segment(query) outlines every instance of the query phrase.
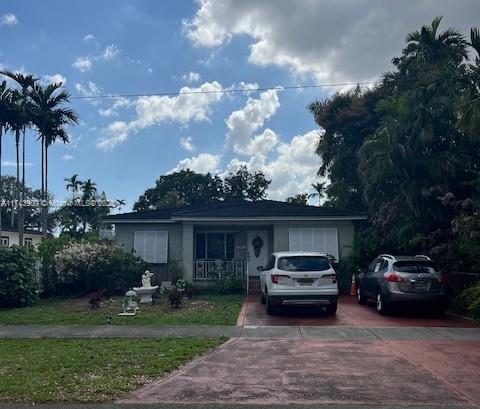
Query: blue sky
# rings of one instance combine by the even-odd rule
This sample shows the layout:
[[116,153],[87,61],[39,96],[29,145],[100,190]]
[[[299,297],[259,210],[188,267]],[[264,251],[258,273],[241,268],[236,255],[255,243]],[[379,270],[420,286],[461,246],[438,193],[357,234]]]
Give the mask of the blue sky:
[[[388,1],[278,1],[188,0],[166,1],[85,0],[81,2],[17,0],[0,2],[0,67],[32,73],[44,79],[64,80],[66,89],[74,96],[85,96],[223,90],[231,88],[252,88],[248,93],[134,97],[96,100],[73,99],[72,105],[81,118],[81,124],[68,130],[73,142],[66,145],[57,144],[50,150],[49,187],[59,201],[67,196],[63,179],[75,173],[82,179],[92,178],[109,198],[126,199],[129,208],[146,188],[152,186],[158,176],[173,170],[189,167],[197,171],[225,174],[246,163],[252,170],[263,170],[272,181],[269,198],[280,199],[309,190],[322,159],[313,154],[319,130],[307,109],[308,104],[317,98],[326,98],[335,88],[255,92],[253,88],[302,84],[327,84],[376,80],[382,72],[391,68],[389,60],[400,52],[405,33],[431,21],[435,15],[444,15],[444,28],[451,25],[465,32],[479,21],[480,13],[473,0],[463,0],[455,2],[426,0],[415,2],[409,9]],[[35,188],[40,185],[40,149],[30,134],[27,149],[27,183]],[[3,171],[13,175],[14,145],[11,137],[5,144]]]

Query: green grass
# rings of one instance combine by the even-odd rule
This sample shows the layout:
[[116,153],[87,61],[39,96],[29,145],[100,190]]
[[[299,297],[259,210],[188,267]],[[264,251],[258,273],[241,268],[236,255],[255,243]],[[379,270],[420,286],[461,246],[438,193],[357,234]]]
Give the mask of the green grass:
[[0,340],[0,401],[35,402],[104,402],[119,398],[126,397],[128,393],[149,382],[177,368],[192,359],[221,344],[225,339],[168,339],[157,340],[147,339],[123,340],[118,339],[58,340]]
[[39,300],[33,307],[20,308],[5,310],[0,310],[0,324],[68,324],[101,325],[106,323],[107,317],[111,317],[111,325],[127,325],[131,324],[140,325],[235,325],[244,298],[239,295],[204,295],[191,300],[185,299],[181,309],[172,309],[163,295],[160,303],[154,305],[140,305],[141,310],[133,317],[120,317],[116,314],[122,311],[121,304],[122,298],[105,299],[99,309],[92,309],[88,303],[88,298],[77,298],[49,299]]

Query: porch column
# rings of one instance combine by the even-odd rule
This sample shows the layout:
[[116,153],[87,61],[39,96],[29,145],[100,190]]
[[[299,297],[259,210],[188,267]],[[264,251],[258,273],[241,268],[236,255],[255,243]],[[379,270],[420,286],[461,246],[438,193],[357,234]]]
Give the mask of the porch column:
[[183,265],[183,279],[192,282],[193,280],[193,266],[194,244],[193,225],[188,223],[183,223],[182,228],[182,249],[183,255],[182,259]]

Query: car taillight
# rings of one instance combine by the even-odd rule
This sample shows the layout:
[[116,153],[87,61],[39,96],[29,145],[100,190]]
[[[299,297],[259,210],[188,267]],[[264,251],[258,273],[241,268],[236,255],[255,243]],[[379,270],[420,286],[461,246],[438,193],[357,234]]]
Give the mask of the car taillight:
[[331,278],[333,283],[336,283],[337,282],[337,278],[336,274],[325,274],[327,275],[323,275],[322,278]]
[[447,284],[448,280],[448,276],[445,274],[440,274],[438,278],[438,282],[441,284]]
[[402,282],[404,281],[403,278],[394,272],[386,272],[384,276],[386,281],[391,282]]
[[290,278],[290,276],[286,275],[271,275],[271,280],[273,284],[278,284],[279,282],[279,278]]

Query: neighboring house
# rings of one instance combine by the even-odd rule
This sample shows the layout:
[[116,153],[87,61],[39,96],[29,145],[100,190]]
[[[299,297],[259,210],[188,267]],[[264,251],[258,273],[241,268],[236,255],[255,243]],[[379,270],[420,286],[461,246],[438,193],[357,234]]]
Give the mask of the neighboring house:
[[354,221],[366,219],[366,215],[333,209],[265,200],[253,202],[222,202],[202,207],[188,207],[119,214],[104,217],[103,222],[115,224],[115,240],[125,248],[151,264],[151,270],[157,274],[157,280],[167,280],[180,275],[187,280],[215,280],[230,274],[236,277],[258,276],[257,266],[266,266],[271,251],[318,251],[333,255],[337,261],[351,253],[354,237]]
[[[2,227],[1,234],[1,238],[0,245],[9,247],[13,245],[19,245],[19,236],[17,228]],[[34,230],[25,229],[24,234],[24,244],[27,246],[37,246],[41,242],[42,238],[42,233]]]

